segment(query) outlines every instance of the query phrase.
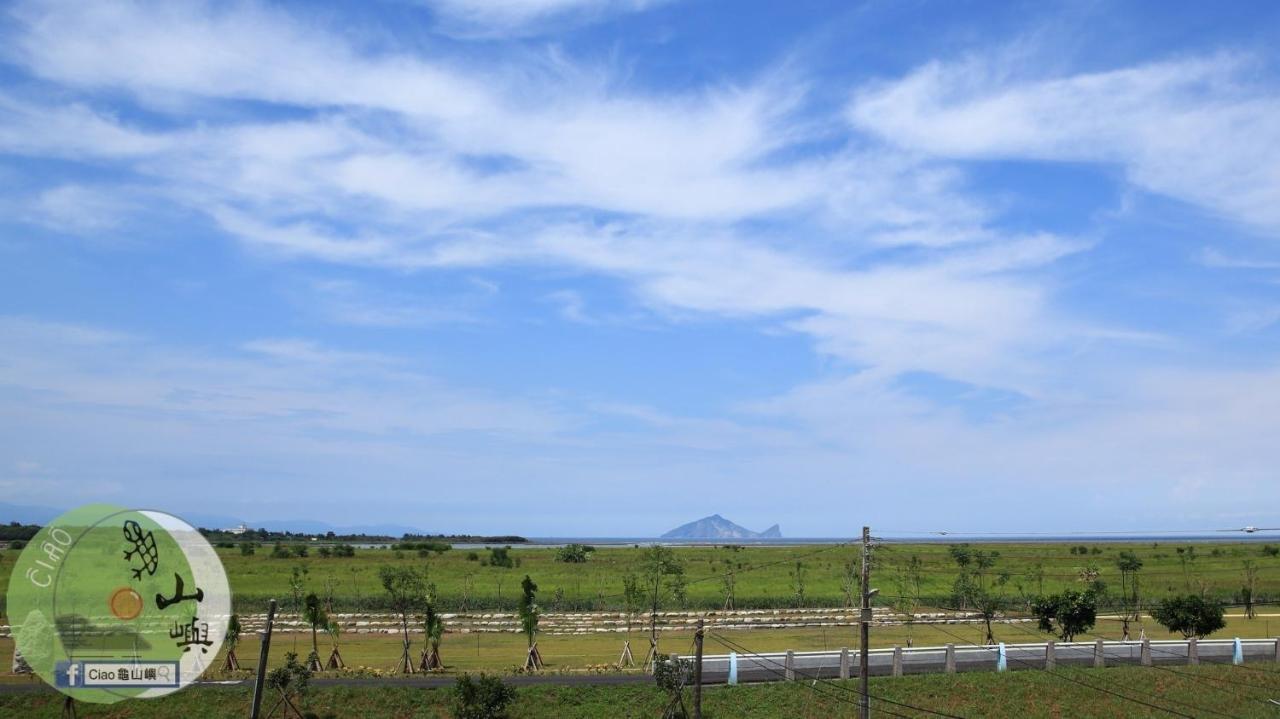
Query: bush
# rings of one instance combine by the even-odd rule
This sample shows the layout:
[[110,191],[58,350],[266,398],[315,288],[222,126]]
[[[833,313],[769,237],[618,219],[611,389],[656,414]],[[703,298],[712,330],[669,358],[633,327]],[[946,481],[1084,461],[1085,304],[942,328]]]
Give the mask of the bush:
[[654,665],[654,676],[655,682],[660,689],[668,695],[668,709],[664,716],[674,719],[682,719],[687,716],[683,700],[683,690],[690,683],[693,672],[693,664],[692,660],[664,657],[659,657]]
[[255,554],[256,548],[255,544],[251,542],[243,542],[239,545],[241,556],[250,556]]
[[323,546],[318,549],[318,555],[322,558],[328,558],[332,557],[333,553],[332,549],[326,546]]
[[503,547],[501,548],[489,548],[490,555],[488,561],[488,565],[498,567],[511,568],[516,565],[510,554],[510,547]]
[[557,562],[574,563],[584,563],[588,561],[591,553],[595,551],[595,547],[574,543],[560,547],[557,551],[555,559]]
[[355,547],[349,544],[343,544],[335,545],[332,550],[335,557],[344,557],[349,558],[355,556]]
[[474,551],[471,551],[466,554],[465,561],[479,561],[480,557],[478,553]]
[[9,543],[9,548],[13,550],[20,550],[25,548],[26,542],[22,540],[14,540]]
[[277,542],[274,546],[271,555],[272,558],[277,559],[287,559],[292,556],[288,548],[282,542]]
[[304,558],[308,556],[308,547],[304,544],[295,544],[291,546],[290,550],[293,556],[300,558]]
[[516,696],[516,690],[503,682],[499,677],[482,674],[475,681],[468,673],[457,678],[453,690],[453,714],[458,719],[500,719],[506,716],[506,709]]
[[1224,610],[1219,602],[1205,599],[1197,595],[1191,594],[1184,596],[1165,599],[1150,613],[1155,620],[1171,632],[1181,633],[1185,638],[1195,637],[1202,638],[1225,627]]
[[1280,547],[1267,544],[1260,549],[1263,556],[1275,557],[1280,556]]

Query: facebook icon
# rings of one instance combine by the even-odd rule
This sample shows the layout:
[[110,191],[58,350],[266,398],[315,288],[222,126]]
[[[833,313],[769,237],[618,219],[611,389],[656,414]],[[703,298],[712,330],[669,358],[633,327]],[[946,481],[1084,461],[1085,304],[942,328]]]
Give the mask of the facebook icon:
[[60,661],[55,666],[55,687],[74,687],[83,685],[83,678],[81,672],[81,666],[78,662]]

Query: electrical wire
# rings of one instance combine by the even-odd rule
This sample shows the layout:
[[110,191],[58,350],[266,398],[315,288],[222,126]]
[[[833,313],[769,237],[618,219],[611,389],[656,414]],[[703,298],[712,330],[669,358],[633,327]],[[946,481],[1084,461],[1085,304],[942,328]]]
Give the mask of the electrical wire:
[[[759,661],[783,667],[783,671],[773,670],[766,666],[765,669],[776,676],[781,676],[785,678],[785,664],[779,664],[776,660],[752,651],[740,644],[715,633],[711,637],[730,650],[755,658]],[[958,716],[888,699],[868,693],[867,697],[878,702],[883,702],[899,707],[951,719],[964,719]],[[807,674],[802,670],[792,668],[792,672],[821,683],[834,689],[861,697],[863,692],[836,683],[819,675]],[[906,716],[880,707],[878,711],[896,716]],[[844,699],[852,704],[854,700]]]

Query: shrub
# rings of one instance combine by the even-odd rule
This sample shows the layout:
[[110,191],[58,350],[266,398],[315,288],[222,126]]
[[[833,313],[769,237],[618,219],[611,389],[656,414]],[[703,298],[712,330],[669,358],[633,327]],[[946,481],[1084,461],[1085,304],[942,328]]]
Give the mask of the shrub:
[[241,556],[250,556],[255,554],[256,548],[255,544],[251,542],[243,542],[239,545]]
[[479,561],[480,557],[478,553],[474,551],[471,551],[466,554],[466,561]]
[[332,549],[326,546],[323,546],[318,549],[318,555],[322,558],[328,558],[332,557],[333,553]]
[[292,556],[287,546],[280,542],[277,542],[274,546],[271,555],[272,558],[277,559],[287,559]]
[[595,551],[595,547],[574,543],[560,547],[557,551],[555,559],[557,562],[574,563],[584,563],[588,561],[591,553]]
[[488,565],[507,568],[511,568],[516,565],[510,554],[510,547],[503,547],[501,548],[489,548],[490,555],[488,561]]
[[349,544],[343,544],[335,545],[332,550],[335,557],[344,557],[349,558],[355,556],[355,547]]
[[499,677],[482,674],[475,680],[467,673],[457,678],[453,690],[453,714],[458,719],[500,719],[506,716],[506,709],[516,696],[515,687],[508,686]]
[[1267,544],[1260,549],[1263,556],[1275,557],[1280,556],[1280,547]]
[[20,550],[25,548],[26,542],[22,540],[14,540],[9,543],[9,548],[13,550]]
[[308,556],[308,547],[304,544],[295,544],[291,546],[290,550],[293,556],[300,558],[304,558]]

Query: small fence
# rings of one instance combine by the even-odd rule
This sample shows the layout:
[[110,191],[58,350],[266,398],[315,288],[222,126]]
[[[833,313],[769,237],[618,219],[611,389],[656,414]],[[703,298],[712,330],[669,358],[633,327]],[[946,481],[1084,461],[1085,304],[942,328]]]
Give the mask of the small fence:
[[[1060,643],[1054,642],[965,646],[948,645],[928,647],[873,649],[868,652],[869,674],[873,676],[895,676],[930,673],[1035,669],[1052,670],[1060,666],[1082,667],[1176,665],[1204,663],[1237,664],[1248,662],[1280,662],[1280,639],[1230,639],[1192,640],[1165,640],[1105,641]],[[859,651],[846,649],[831,651],[754,653],[750,654],[704,655],[702,659],[703,683],[729,683],[824,679],[846,679],[858,673]],[[696,660],[694,656],[687,655],[680,659]]]

